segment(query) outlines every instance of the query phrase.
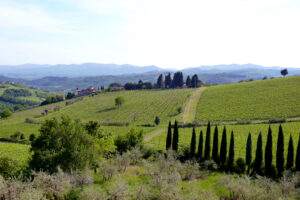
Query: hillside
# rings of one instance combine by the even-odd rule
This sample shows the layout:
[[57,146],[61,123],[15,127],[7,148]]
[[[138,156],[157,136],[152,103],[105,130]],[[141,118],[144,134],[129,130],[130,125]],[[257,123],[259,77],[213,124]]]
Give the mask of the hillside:
[[[145,133],[152,130],[156,127],[144,127],[154,124],[154,120],[157,115],[160,119],[160,124],[165,126],[168,122],[170,120],[175,118],[181,121],[183,117],[183,111],[188,99],[191,95],[194,89],[175,89],[173,90],[155,90],[111,92],[83,98],[77,98],[67,101],[57,103],[35,108],[28,110],[16,113],[9,119],[0,121],[0,137],[7,137],[18,131],[24,133],[27,138],[32,133],[37,133],[40,126],[40,123],[47,119],[63,115],[67,115],[74,119],[81,119],[82,121],[95,120],[100,121],[102,128],[114,134],[126,132],[132,127],[145,130]],[[120,107],[116,107],[114,99],[119,96],[123,97],[125,99],[125,103]],[[47,110],[49,114],[45,115],[45,110]],[[181,113],[176,109],[181,108]]]
[[251,82],[247,82],[216,86],[210,87],[206,90],[198,104],[197,113],[197,121],[224,121],[247,120],[274,119],[275,118],[285,118],[300,117],[300,76],[296,76],[294,77],[290,77]]
[[0,82],[0,111],[5,109],[6,108],[12,109],[13,110],[16,105],[26,106],[31,106],[40,104],[47,96],[50,96],[54,94],[46,91],[41,90],[31,87],[30,88],[25,86],[21,84],[9,82]]

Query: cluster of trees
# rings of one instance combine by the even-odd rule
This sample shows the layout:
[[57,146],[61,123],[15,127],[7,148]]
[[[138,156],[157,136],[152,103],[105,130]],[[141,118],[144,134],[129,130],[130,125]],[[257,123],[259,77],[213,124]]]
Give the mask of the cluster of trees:
[[150,82],[144,82],[141,80],[137,83],[135,83],[129,82],[124,85],[125,90],[133,90],[148,89],[153,89],[154,87],[152,83]]
[[168,73],[165,77],[164,79],[163,74],[160,74],[157,80],[157,84],[156,82],[157,88],[179,88],[183,87],[184,84],[186,84],[186,87],[191,88],[196,88],[201,86],[202,82],[202,81],[199,80],[197,75],[195,74],[194,74],[191,79],[190,76],[187,76],[187,78],[185,82],[183,76],[182,72],[177,72],[173,74],[173,78],[172,80],[171,73]]
[[63,101],[65,100],[65,96],[63,94],[59,94],[55,96],[50,96],[45,99],[47,100],[44,100],[41,104],[41,106],[50,104],[58,102]]
[[[284,156],[284,138],[281,124],[279,127],[276,157],[276,168],[272,163],[273,158],[272,147],[273,142],[272,139],[272,131],[270,126],[269,128],[264,158],[265,162],[263,166],[263,159],[262,134],[260,133],[257,140],[256,156],[254,160],[252,160],[252,147],[251,132],[248,136],[246,149],[245,162],[243,158],[238,158],[235,165],[234,162],[234,131],[231,132],[229,148],[229,152],[227,154],[227,135],[226,127],[224,127],[221,140],[220,151],[219,149],[218,126],[215,127],[213,138],[213,146],[211,151],[211,126],[209,121],[207,126],[205,142],[204,139],[203,132],[200,131],[198,146],[198,152],[196,152],[196,132],[194,127],[193,130],[190,146],[189,158],[194,158],[202,161],[211,159],[223,169],[231,171],[236,171],[241,173],[245,171],[246,165],[248,168],[248,173],[253,174],[265,175],[272,178],[281,177],[284,169],[291,170],[300,171],[300,136],[299,136],[296,159],[294,161],[294,149],[292,136],[290,136],[286,165],[284,165],[285,161]],[[169,122],[168,132],[166,140],[166,148],[167,150],[171,149],[177,152],[178,150],[178,143],[179,135],[177,122],[175,120],[174,129],[174,133],[172,134],[171,122]]]
[[30,92],[28,89],[7,89],[3,92],[2,96],[7,97],[22,97],[20,96],[25,97],[32,96],[31,90]]
[[9,117],[12,116],[12,112],[8,109],[4,109],[1,113],[0,111],[0,117],[4,119]]

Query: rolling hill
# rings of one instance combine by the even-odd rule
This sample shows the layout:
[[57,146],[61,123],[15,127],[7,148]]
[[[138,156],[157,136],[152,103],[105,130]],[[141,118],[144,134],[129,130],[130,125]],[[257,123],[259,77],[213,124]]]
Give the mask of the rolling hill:
[[206,90],[198,103],[196,121],[225,121],[248,120],[275,119],[276,118],[289,118],[300,117],[300,76],[296,76],[294,77],[290,77],[273,79],[258,81],[222,85],[210,87]]

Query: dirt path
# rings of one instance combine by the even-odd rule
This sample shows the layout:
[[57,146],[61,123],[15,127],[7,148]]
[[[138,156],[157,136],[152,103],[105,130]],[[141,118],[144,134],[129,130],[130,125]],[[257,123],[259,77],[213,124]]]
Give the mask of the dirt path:
[[167,130],[165,129],[161,129],[156,131],[155,132],[144,139],[144,142],[147,142],[153,138],[159,135],[165,131]]
[[189,101],[186,106],[184,111],[183,122],[184,124],[189,123],[193,123],[194,119],[195,119],[197,106],[199,100],[201,96],[206,89],[208,87],[202,87],[198,89],[192,94],[192,95],[189,100]]

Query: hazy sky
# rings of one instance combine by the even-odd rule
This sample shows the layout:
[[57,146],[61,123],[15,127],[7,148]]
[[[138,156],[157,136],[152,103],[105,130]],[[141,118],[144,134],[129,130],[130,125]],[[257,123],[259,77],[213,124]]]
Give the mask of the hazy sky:
[[300,67],[300,0],[143,0],[0,0],[0,64],[22,64],[26,63],[49,64],[63,63],[67,64],[89,62],[146,65],[155,65],[165,68],[179,68],[205,65],[240,63],[238,64],[251,63],[269,66],[276,65],[286,67]]

